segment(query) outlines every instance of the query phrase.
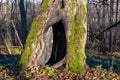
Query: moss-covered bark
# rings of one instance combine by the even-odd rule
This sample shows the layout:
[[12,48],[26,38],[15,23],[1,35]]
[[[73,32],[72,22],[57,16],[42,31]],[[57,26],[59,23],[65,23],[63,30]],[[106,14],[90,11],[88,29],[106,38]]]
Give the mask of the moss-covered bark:
[[43,0],[42,8],[44,12],[45,11],[49,8],[48,7],[49,0]]
[[33,52],[35,45],[36,38],[38,34],[38,30],[39,30],[37,23],[38,25],[38,20],[36,19],[35,18],[32,24],[31,29],[28,36],[26,41],[25,48],[22,52],[21,59],[20,57],[19,65],[21,65],[25,68],[26,68],[28,64],[28,60],[30,59],[28,59],[32,52]]
[[[19,65],[23,67],[24,69],[28,67],[28,63],[29,64],[31,59],[30,58],[30,57],[33,53],[35,50],[37,38],[41,30],[42,33],[42,31],[45,26],[44,25],[47,18],[45,17],[47,17],[45,13],[47,11],[48,5],[48,0],[44,0],[43,5],[42,3],[42,7],[38,12],[36,18],[33,20],[31,28],[28,36],[26,42],[25,46],[21,54],[21,57],[19,61]],[[39,14],[41,15],[43,16],[39,16]],[[33,56],[32,56],[33,58],[35,57]]]
[[[47,39],[49,38],[45,38],[46,34],[39,35],[44,32],[48,23],[53,20],[59,20],[61,19],[62,22],[64,22],[63,25],[65,29],[65,31],[67,38],[67,56],[66,54],[67,64],[70,71],[80,73],[84,72],[85,68],[85,51],[86,33],[87,33],[86,26],[87,17],[86,12],[87,14],[85,0],[48,0],[44,0],[44,1],[40,10],[37,15],[37,17],[33,22],[30,32],[26,41],[26,43],[24,51],[22,53],[21,58],[19,62],[19,64],[23,66],[24,68],[28,67],[28,63],[31,67],[32,64],[32,67],[41,64],[37,62],[42,62],[44,66],[44,63],[45,65],[44,59],[46,59],[46,57],[40,57],[43,55],[47,55],[51,52],[48,52],[45,50],[50,49],[48,44],[48,46],[45,45],[50,43],[45,43],[46,39],[49,40]],[[52,25],[49,26],[52,26],[57,22],[60,22],[58,21],[54,21]],[[60,19],[56,19],[56,17],[60,18]],[[57,26],[55,27],[59,27],[61,26]],[[51,41],[47,41],[50,42],[52,42]],[[50,32],[49,34],[51,34]],[[63,6],[65,7],[62,7]]]
[[68,42],[67,55],[67,63],[70,70],[70,71],[79,73],[83,73],[85,69],[85,55],[84,51],[85,53],[84,49],[85,50],[86,34],[86,20],[87,22],[86,9],[85,0],[76,0],[78,1],[73,0],[69,0],[68,5],[70,9],[70,23],[71,27],[69,33],[70,31],[70,34],[68,38]]

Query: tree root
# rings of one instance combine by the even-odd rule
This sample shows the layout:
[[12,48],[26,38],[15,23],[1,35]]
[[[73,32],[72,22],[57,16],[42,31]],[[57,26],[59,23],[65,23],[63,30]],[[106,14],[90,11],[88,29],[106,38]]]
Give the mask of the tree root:
[[52,68],[55,68],[56,69],[60,67],[64,64],[65,64],[66,61],[65,56],[62,60],[52,66]]

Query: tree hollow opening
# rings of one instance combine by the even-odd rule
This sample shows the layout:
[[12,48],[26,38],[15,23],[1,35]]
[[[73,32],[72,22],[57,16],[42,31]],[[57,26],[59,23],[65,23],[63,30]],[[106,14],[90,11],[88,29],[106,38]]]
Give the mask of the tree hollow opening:
[[55,24],[52,25],[53,33],[53,42],[52,53],[50,58],[47,64],[53,65],[54,64],[58,62],[64,58],[66,54],[66,47],[67,43],[66,39],[65,28],[63,23],[61,19],[60,21],[55,23]]

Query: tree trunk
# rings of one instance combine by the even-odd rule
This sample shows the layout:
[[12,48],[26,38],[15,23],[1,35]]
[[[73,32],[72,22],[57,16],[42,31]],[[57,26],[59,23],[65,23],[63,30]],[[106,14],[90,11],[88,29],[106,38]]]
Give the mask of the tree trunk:
[[19,32],[21,32],[19,34],[22,41],[23,46],[24,45],[27,37],[28,31],[27,30],[27,26],[26,13],[24,5],[24,0],[20,0],[19,5],[20,14],[21,18],[21,28]]
[[[112,25],[113,23],[113,18],[114,6],[114,0],[111,0],[110,3],[110,14],[109,25]],[[109,52],[111,52],[112,48],[113,41],[112,34],[112,30],[110,30],[109,33],[110,33],[109,38]]]
[[23,68],[37,66],[41,65],[50,64],[52,65],[60,61],[65,57],[66,59],[66,64],[69,70],[74,71],[72,72],[77,72],[79,73],[84,72],[85,62],[85,51],[86,33],[87,33],[86,26],[87,19],[86,10],[86,5],[85,0],[44,0],[41,7],[38,12],[36,17],[33,22],[32,25],[31,29],[26,41],[25,48],[22,53],[19,63]]

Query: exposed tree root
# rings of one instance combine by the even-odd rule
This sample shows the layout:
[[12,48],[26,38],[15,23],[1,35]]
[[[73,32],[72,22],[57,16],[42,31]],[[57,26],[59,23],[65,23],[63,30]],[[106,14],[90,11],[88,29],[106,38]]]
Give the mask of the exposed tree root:
[[60,67],[64,64],[65,64],[66,60],[65,61],[65,56],[62,60],[52,66],[52,68],[55,68],[56,69]]

